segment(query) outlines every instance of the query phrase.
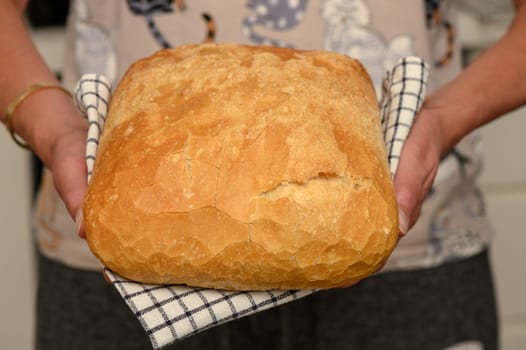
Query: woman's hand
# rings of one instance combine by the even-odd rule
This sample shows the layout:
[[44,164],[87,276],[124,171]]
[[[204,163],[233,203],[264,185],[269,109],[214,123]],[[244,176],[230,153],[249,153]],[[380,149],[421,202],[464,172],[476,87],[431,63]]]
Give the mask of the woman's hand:
[[[85,157],[88,123],[82,116],[75,106],[72,98],[60,91],[54,89],[38,91],[26,101],[19,110],[18,121],[31,126],[26,130],[27,140],[30,147],[42,161],[45,166],[51,171],[55,187],[72,219],[76,222],[77,232],[81,237],[85,236],[82,221],[82,205],[87,186],[87,171]],[[30,124],[31,120],[42,122]]]
[[84,238],[81,213],[83,201],[87,185],[87,171],[85,161],[85,157],[88,123],[81,115],[70,96],[57,89],[42,89],[25,99],[17,110],[13,123],[15,130],[22,130],[22,136],[30,147],[41,160],[46,168],[51,171],[55,187],[62,200],[68,212],[77,225],[77,233]]

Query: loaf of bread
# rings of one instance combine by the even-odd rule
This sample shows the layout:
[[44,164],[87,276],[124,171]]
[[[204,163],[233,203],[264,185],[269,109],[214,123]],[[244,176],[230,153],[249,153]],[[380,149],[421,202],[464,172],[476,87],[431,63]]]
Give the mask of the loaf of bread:
[[124,277],[144,283],[177,284],[221,289],[244,290],[329,288],[347,286],[373,273],[381,267],[395,246],[398,235],[398,215],[381,132],[379,110],[373,86],[367,73],[358,61],[343,55],[320,51],[305,51],[283,48],[226,44],[202,44],[163,50],[132,65],[117,87],[111,101],[84,207],[87,243],[104,265]]

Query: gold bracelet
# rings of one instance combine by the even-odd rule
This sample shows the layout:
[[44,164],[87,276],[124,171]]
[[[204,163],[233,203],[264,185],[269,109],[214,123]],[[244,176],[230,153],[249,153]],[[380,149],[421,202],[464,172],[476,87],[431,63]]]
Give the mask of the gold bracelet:
[[6,120],[5,124],[7,130],[10,134],[15,143],[21,147],[29,150],[29,146],[16,135],[13,129],[13,124],[14,114],[22,102],[27,98],[34,93],[43,89],[57,89],[62,91],[71,97],[73,95],[66,89],[60,85],[44,83],[37,83],[32,85],[31,85],[25,89],[14,98],[8,106],[6,113]]

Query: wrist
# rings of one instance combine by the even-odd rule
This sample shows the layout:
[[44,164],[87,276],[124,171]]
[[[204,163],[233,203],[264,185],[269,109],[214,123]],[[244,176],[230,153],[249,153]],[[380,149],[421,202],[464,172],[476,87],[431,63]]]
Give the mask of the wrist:
[[42,89],[35,92],[24,100],[16,110],[16,114],[13,118],[12,126],[17,135],[25,141],[32,150],[36,153],[46,166],[50,166],[52,162],[53,154],[56,141],[63,135],[74,130],[78,130],[83,128],[87,128],[86,123],[81,116],[75,105],[71,96],[60,89]]
[[425,108],[423,105],[410,131],[410,140],[418,145],[419,158],[427,158],[440,159],[443,154],[447,153],[447,149],[451,141],[446,122],[441,116],[440,110],[431,108]]
[[423,117],[430,130],[429,136],[436,144],[440,157],[445,155],[466,135],[472,130],[480,125],[479,118],[481,114],[476,108],[481,104],[473,102],[475,93],[469,98],[460,94],[456,94],[446,86],[431,95],[425,100],[417,120]]
[[[23,148],[29,149],[28,144],[16,135],[14,128],[14,122],[15,114],[22,104],[34,94],[46,89],[56,89],[64,93],[69,96],[71,96],[71,93],[60,85],[56,84],[40,83],[37,83],[30,85],[26,88],[13,99],[8,106],[6,111],[5,122],[6,128],[10,134],[14,142]],[[18,123],[22,125],[26,125],[28,124]]]

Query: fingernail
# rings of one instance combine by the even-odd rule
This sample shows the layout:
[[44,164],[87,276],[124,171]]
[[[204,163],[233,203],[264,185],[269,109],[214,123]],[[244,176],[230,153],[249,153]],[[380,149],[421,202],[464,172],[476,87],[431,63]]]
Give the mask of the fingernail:
[[107,283],[112,284],[112,282],[109,276],[107,275],[106,270],[105,268],[102,268],[101,271],[102,274],[104,279]]
[[403,236],[407,233],[408,229],[408,221],[407,217],[403,211],[401,210],[399,210],[399,227],[400,235]]
[[81,208],[77,213],[75,220],[75,224],[77,235],[81,236],[82,237],[84,236],[82,231],[81,233],[81,231],[83,224],[83,212]]

